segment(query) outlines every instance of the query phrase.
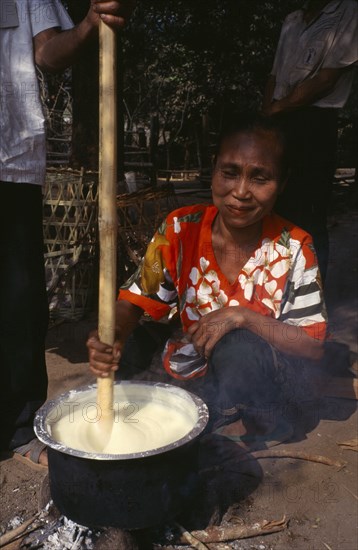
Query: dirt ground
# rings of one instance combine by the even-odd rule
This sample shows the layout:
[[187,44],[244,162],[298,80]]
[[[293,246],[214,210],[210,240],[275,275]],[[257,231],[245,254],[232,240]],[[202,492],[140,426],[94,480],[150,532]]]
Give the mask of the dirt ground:
[[[201,454],[204,465],[218,465],[215,470],[201,476],[198,500],[178,521],[188,529],[220,522],[223,516],[238,525],[249,525],[262,520],[279,520],[285,517],[289,525],[280,532],[214,546],[221,549],[285,550],[289,548],[300,550],[354,550],[358,547],[357,520],[358,514],[357,451],[338,445],[357,437],[357,421],[356,400],[334,397],[335,381],[329,389],[322,389],[320,397],[288,412],[295,427],[294,437],[288,442],[272,448],[272,451],[304,452],[310,455],[320,455],[346,464],[342,468],[291,458],[269,458],[241,462],[241,450],[236,444],[229,441],[219,447],[214,441],[202,443]],[[331,327],[337,341],[350,347],[351,372],[356,372],[357,342],[357,249],[358,215],[355,192],[342,180],[330,224],[331,256],[325,292]],[[88,371],[85,343],[88,332],[97,323],[94,315],[88,319],[74,323],[65,323],[49,330],[46,353],[49,377],[49,398],[68,390],[94,381]],[[45,473],[36,471],[10,458],[1,462],[1,526],[16,516],[27,519],[36,512],[41,501],[41,488]],[[157,535],[153,532],[142,547],[159,549]],[[113,541],[108,549],[127,548]],[[19,548],[19,542],[10,548]]]

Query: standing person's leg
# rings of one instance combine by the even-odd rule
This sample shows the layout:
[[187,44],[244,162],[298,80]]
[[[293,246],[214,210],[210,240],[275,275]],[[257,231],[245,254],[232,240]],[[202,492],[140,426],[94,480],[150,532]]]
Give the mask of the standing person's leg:
[[335,109],[306,108],[290,114],[285,115],[282,119],[288,137],[291,154],[291,173],[283,194],[279,197],[275,207],[277,213],[295,223],[312,235],[317,253],[320,270],[324,281],[328,264],[329,246],[327,224],[327,218],[336,160],[337,136],[337,114]]
[[310,216],[306,223],[304,228],[312,235],[317,254],[320,271],[324,282],[327,273],[329,254],[328,215],[332,191],[334,175],[336,166],[337,136],[337,110],[331,109],[317,109],[314,114],[310,128],[310,132],[314,140],[311,151],[307,152],[308,159],[307,172],[309,175],[308,180],[311,185],[311,196],[310,194],[311,205]]
[[275,210],[278,214],[301,227],[305,222],[305,217],[309,209],[308,205],[309,201],[310,187],[307,183],[306,156],[306,141],[310,137],[306,137],[308,116],[307,118],[305,111],[302,110],[299,117],[297,111],[279,116],[285,131],[290,156],[289,160],[290,168],[288,180],[283,191],[278,197],[275,206]]
[[0,182],[0,251],[1,255],[0,282],[0,343],[1,387],[1,418],[4,425],[1,438],[1,448],[14,449],[30,441],[35,437],[32,425],[35,412],[46,398],[47,388],[47,377],[45,359],[45,340],[48,324],[48,305],[46,291],[43,254],[42,209],[42,186],[9,182]]

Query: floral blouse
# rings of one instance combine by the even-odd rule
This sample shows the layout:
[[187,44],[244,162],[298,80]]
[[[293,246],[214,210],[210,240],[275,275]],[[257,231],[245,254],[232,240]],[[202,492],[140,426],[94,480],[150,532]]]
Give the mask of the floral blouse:
[[[158,320],[179,310],[184,332],[194,322],[204,315],[219,308],[240,305],[288,324],[299,326],[310,336],[317,339],[324,339],[326,331],[326,314],[316,257],[311,236],[293,224],[274,214],[267,216],[263,219],[262,236],[257,248],[238,274],[234,282],[230,283],[221,271],[212,246],[212,225],[217,213],[216,206],[195,205],[181,208],[169,214],[155,234],[138,269],[128,281],[121,287],[119,297],[139,306],[154,319]],[[195,368],[195,375],[204,374],[205,364]],[[177,374],[181,378],[191,377],[194,373],[186,371],[184,376]],[[171,374],[176,377],[175,369],[168,367]]]

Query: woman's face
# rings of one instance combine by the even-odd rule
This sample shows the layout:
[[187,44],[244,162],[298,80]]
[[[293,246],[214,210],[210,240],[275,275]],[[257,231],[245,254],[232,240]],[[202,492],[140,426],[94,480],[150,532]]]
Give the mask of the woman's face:
[[212,181],[213,204],[218,208],[220,217],[227,227],[237,229],[249,226],[261,221],[263,217],[270,213],[278,195],[283,187],[281,169],[283,151],[282,146],[275,133],[263,130],[238,133],[223,140],[214,169]]

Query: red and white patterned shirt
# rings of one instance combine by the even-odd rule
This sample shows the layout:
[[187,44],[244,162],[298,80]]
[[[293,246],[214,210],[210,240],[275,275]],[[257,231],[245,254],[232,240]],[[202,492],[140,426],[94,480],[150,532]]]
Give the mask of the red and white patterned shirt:
[[[261,239],[256,249],[238,274],[234,282],[230,283],[221,271],[212,246],[212,224],[218,212],[216,206],[194,205],[176,210],[168,215],[149,244],[141,265],[131,278],[121,287],[119,299],[124,299],[140,307],[154,319],[159,320],[178,308],[184,332],[203,315],[220,308],[240,305],[288,324],[301,327],[310,337],[324,340],[327,326],[326,313],[317,261],[311,236],[293,224],[274,214],[267,216],[263,219]],[[203,364],[192,371],[183,367],[181,373],[170,365],[170,358],[166,357],[165,365],[173,376],[183,378],[202,375],[207,367]]]

